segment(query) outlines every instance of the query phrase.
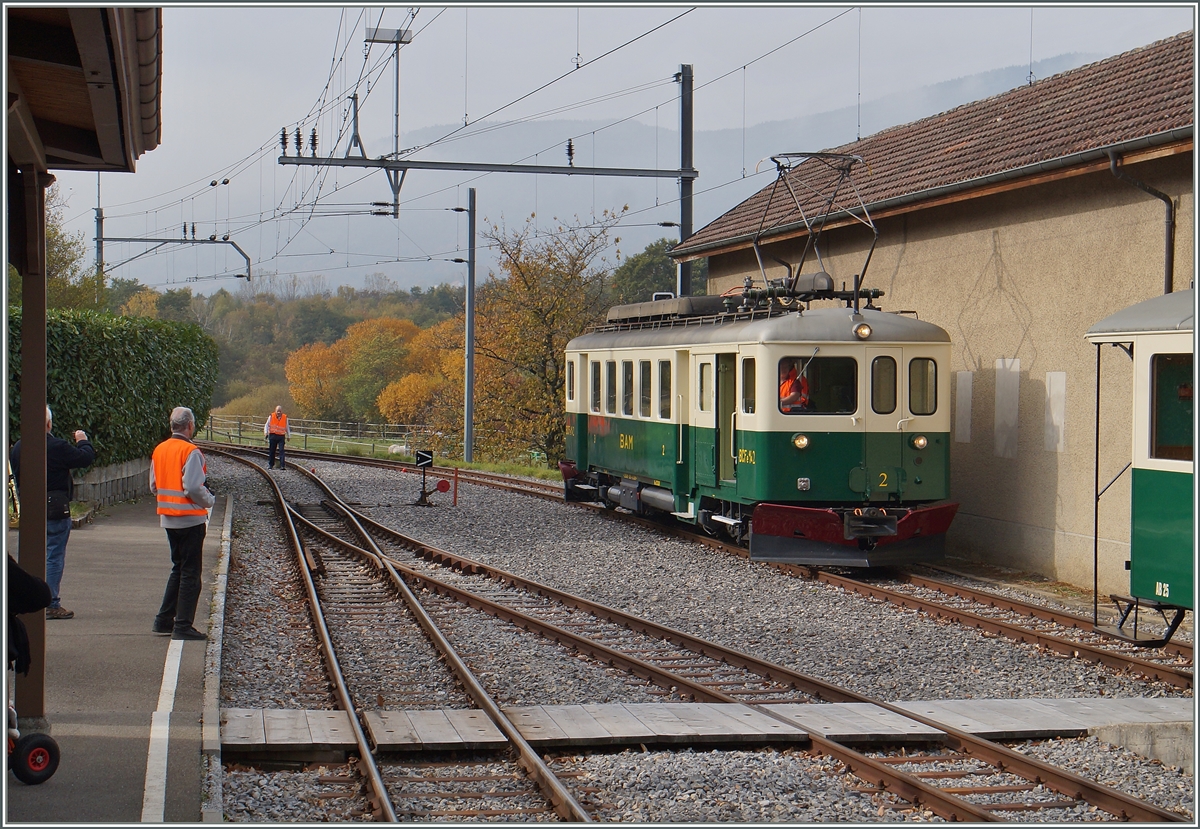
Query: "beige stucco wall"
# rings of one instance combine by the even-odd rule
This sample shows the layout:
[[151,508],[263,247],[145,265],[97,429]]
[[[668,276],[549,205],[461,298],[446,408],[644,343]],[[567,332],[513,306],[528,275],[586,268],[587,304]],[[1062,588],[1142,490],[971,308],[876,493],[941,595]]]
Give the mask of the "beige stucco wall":
[[[881,303],[886,310],[909,310],[947,330],[953,340],[952,372],[972,371],[969,443],[957,429],[952,444],[952,497],[962,504],[949,538],[950,555],[1015,567],[1081,586],[1092,587],[1096,348],[1083,339],[1088,327],[1115,311],[1163,292],[1165,204],[1104,171],[876,221],[880,236],[864,285],[887,291]],[[1103,385],[1100,473],[1102,488],[1131,459],[1130,363],[1121,351],[1106,345],[1102,352]],[[1187,289],[1194,278],[1192,154],[1126,166],[1126,173],[1172,196],[1176,200],[1175,289]],[[1128,590],[1129,475],[1127,471],[1100,501],[1100,589],[1102,593]],[[1019,359],[1017,441],[1014,457],[999,457],[995,439],[997,359]],[[822,249],[825,265],[839,287],[861,269],[869,237],[856,228],[828,232]],[[709,294],[740,286],[745,275],[760,276],[752,251],[710,257]],[[1047,435],[1047,386],[1050,373],[1066,374],[1062,452]],[[795,263],[801,247],[785,242],[771,253]],[[952,379],[954,414],[963,405]],[[786,275],[778,265],[767,273],[771,278]],[[811,255],[804,272],[815,270]]]

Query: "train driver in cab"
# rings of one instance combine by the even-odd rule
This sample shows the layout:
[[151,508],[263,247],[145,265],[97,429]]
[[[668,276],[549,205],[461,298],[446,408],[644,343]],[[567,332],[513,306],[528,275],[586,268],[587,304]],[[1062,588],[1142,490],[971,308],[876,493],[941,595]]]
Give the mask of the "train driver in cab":
[[807,410],[809,405],[808,380],[806,376],[797,376],[795,365],[791,360],[780,360],[779,367],[779,402],[780,410],[785,413],[799,413]]

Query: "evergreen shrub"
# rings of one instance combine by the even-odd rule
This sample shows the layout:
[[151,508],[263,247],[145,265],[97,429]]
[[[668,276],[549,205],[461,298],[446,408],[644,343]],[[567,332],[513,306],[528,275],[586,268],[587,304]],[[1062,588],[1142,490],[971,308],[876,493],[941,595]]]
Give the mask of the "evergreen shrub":
[[[55,309],[47,312],[47,401],[54,414],[54,434],[68,440],[75,429],[86,430],[97,452],[96,467],[149,457],[157,444],[170,435],[169,416],[175,406],[187,406],[194,412],[199,430],[206,423],[218,374],[218,346],[198,325],[139,317],[121,317],[93,312]],[[13,443],[20,437],[21,308],[10,308],[8,338],[9,437]]]

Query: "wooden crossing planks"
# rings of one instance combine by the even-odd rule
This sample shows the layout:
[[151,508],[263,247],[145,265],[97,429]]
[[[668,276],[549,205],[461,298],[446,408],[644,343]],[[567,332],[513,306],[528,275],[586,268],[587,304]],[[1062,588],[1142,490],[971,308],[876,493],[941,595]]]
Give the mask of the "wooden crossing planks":
[[784,716],[805,730],[839,742],[850,743],[897,741],[923,741],[939,739],[943,732],[867,703],[838,703],[834,704],[771,704],[763,706]]
[[[657,744],[761,744],[775,742],[806,742],[810,731],[842,742],[936,741],[941,731],[867,703],[804,704],[775,702],[760,706],[704,703],[607,704],[552,705],[511,708],[504,711],[528,742],[544,747]],[[1023,739],[1075,736],[1088,733],[1089,728],[1123,723],[1192,722],[1192,700],[1188,698],[975,700],[905,701],[896,705],[950,726],[994,739]],[[346,712],[267,709],[221,709],[222,748],[236,751],[275,749],[352,749],[352,731]],[[469,709],[369,711],[364,718],[370,737],[381,750],[477,749],[502,747],[508,740],[483,712]],[[769,715],[768,710],[782,716],[786,722]]]
[[353,732],[347,712],[331,710],[311,711],[292,709],[221,709],[221,733],[222,747],[234,749],[279,748],[316,751],[331,750],[348,750],[355,747]]

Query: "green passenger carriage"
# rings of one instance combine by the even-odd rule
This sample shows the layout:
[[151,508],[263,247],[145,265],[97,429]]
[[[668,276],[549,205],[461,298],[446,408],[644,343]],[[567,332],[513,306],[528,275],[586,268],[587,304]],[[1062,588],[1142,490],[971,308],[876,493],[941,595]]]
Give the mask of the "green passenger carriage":
[[[1100,402],[1100,345],[1109,344],[1122,347],[1133,359],[1133,389],[1119,392],[1120,400],[1132,398],[1132,454],[1131,511],[1128,596],[1112,595],[1119,611],[1116,626],[1098,626],[1099,630],[1151,647],[1167,643],[1188,611],[1194,609],[1195,537],[1194,526],[1194,421],[1193,398],[1194,348],[1194,289],[1160,295],[1124,309],[1090,327],[1085,337],[1097,346],[1097,408]],[[1144,607],[1161,613],[1166,622],[1165,632],[1138,630],[1139,609]],[[1097,469],[1102,438],[1097,417]],[[1097,525],[1101,490],[1097,479]]]
[[[836,292],[824,273],[805,278],[798,289],[806,299],[846,300],[846,307],[731,307],[743,298],[697,297],[660,300],[611,308],[607,323],[569,342],[566,351],[567,460],[563,465],[567,498],[593,500],[643,513],[664,513],[749,544],[752,559],[818,565],[875,566],[942,557],[945,533],[958,505],[949,504],[950,340],[941,327],[872,306],[854,310],[847,292]],[[788,405],[780,400],[781,379],[804,381],[804,397]]]

